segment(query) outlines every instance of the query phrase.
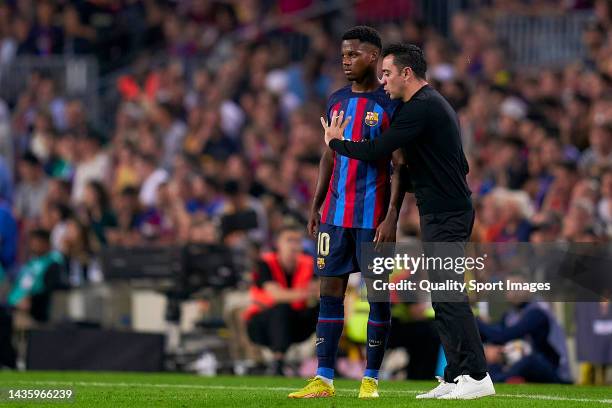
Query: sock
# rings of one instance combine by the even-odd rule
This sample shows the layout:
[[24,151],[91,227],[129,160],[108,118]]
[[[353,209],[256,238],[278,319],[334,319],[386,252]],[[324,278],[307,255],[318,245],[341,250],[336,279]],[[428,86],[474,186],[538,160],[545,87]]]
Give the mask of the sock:
[[367,337],[368,341],[366,350],[367,362],[366,369],[364,375],[378,380],[378,374],[384,355],[390,330],[390,303],[386,302],[371,302],[368,322],[367,327]]
[[370,378],[374,380],[375,380],[376,383],[378,383],[378,378],[379,370],[366,369],[364,373],[364,378]]
[[317,371],[316,377],[320,378],[321,380],[329,385],[333,385],[333,381],[334,371],[333,369],[323,368],[318,368]]
[[320,301],[319,316],[316,329],[316,349],[318,361],[317,376],[323,377],[332,381],[333,379],[339,340],[341,336],[344,324],[344,299],[342,298],[327,296],[321,296]]

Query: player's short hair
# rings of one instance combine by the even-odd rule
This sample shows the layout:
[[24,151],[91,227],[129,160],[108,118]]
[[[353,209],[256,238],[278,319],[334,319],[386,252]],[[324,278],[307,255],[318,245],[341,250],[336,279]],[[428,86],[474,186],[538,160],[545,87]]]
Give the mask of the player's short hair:
[[376,46],[379,50],[382,49],[382,41],[380,35],[377,30],[371,27],[367,26],[355,26],[346,31],[342,36],[342,40],[351,40],[355,39],[361,42],[370,44]]
[[417,46],[412,44],[394,43],[385,47],[382,52],[383,59],[384,58],[392,54],[394,58],[394,64],[401,70],[409,66],[418,78],[425,79],[427,68],[427,64],[422,50]]

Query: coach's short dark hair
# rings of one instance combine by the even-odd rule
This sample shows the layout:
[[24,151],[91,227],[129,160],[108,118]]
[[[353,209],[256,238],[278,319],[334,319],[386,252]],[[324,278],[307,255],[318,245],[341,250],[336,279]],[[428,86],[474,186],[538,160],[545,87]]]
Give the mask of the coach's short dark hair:
[[382,49],[382,41],[380,35],[377,30],[371,27],[367,26],[355,26],[346,31],[342,36],[342,40],[351,40],[356,39],[362,42],[371,44],[377,47],[379,50]]
[[394,43],[385,47],[382,53],[383,59],[389,55],[393,55],[394,59],[394,64],[401,70],[406,67],[410,67],[417,77],[424,79],[427,69],[427,64],[422,50],[418,46],[411,44]]

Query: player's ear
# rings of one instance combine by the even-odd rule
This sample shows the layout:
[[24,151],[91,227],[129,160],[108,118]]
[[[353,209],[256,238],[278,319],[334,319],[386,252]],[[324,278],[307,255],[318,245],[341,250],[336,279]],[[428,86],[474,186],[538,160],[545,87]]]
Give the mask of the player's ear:
[[374,49],[371,54],[371,62],[374,62],[378,60],[379,56],[379,51],[376,49]]

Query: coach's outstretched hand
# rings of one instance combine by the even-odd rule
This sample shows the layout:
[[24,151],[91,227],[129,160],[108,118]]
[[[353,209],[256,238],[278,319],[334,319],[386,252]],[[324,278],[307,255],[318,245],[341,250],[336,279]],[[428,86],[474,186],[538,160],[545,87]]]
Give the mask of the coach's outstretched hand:
[[340,113],[334,110],[329,125],[326,121],[324,117],[321,117],[321,122],[323,127],[325,131],[325,142],[329,147],[329,143],[334,139],[338,139],[342,140],[344,131],[351,119],[350,116],[344,119],[344,111],[340,111]]

